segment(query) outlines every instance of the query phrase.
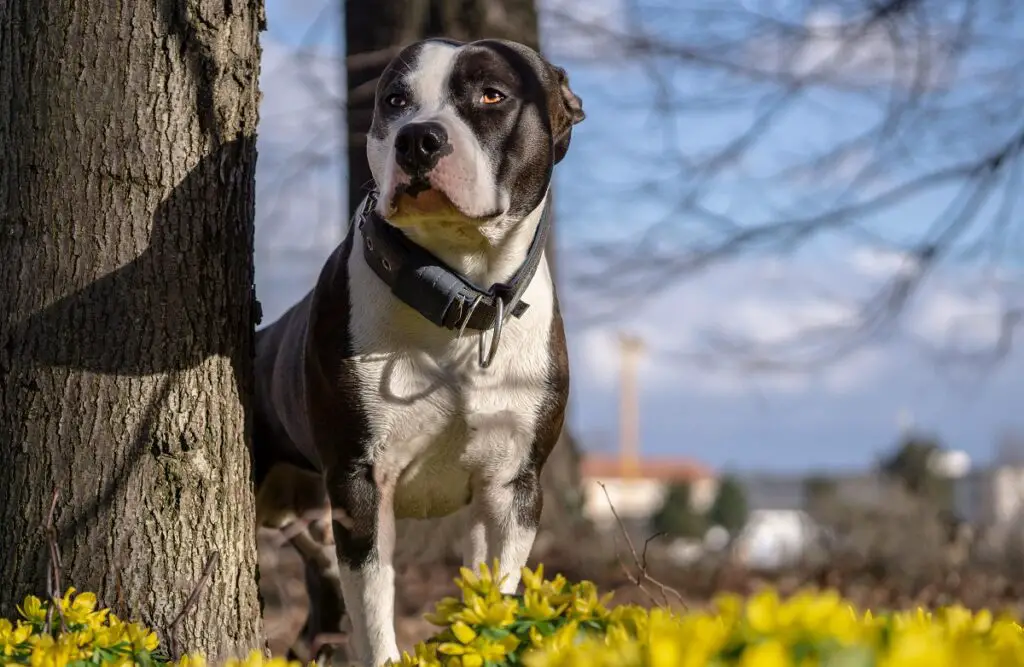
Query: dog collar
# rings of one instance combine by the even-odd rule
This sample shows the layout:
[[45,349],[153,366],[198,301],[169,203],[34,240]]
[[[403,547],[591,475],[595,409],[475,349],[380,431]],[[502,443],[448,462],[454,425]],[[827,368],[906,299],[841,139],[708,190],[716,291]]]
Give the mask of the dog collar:
[[482,331],[493,329],[491,358],[504,320],[508,313],[518,318],[530,307],[521,298],[539,267],[551,226],[551,197],[547,200],[525,260],[507,282],[494,284],[485,289],[479,287],[410,239],[375,211],[376,193],[370,192],[360,208],[358,224],[363,236],[363,249],[365,260],[382,281],[388,285],[395,296],[439,327],[462,332],[467,328]]

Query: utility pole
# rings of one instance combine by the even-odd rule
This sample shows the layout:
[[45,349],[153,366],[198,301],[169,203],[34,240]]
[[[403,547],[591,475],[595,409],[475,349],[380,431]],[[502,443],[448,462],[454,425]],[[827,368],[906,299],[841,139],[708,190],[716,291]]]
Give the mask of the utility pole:
[[621,333],[619,337],[620,359],[620,400],[619,413],[621,466],[625,477],[632,477],[639,473],[640,451],[639,397],[637,375],[638,364],[646,350],[646,346],[641,338],[635,335]]

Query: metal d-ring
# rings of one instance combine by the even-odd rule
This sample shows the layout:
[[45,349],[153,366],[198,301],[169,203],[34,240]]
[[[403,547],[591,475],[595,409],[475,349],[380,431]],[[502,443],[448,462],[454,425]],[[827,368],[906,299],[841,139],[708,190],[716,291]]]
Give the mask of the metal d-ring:
[[481,332],[478,342],[478,350],[480,366],[485,369],[489,367],[495,357],[498,347],[502,330],[504,317],[504,303],[501,297],[497,295],[496,300],[496,312],[494,320],[492,337],[489,349],[485,357],[484,348],[484,332]]
[[457,333],[456,343],[460,342],[475,310],[483,298],[483,294],[478,294],[471,304],[468,312],[464,320]]

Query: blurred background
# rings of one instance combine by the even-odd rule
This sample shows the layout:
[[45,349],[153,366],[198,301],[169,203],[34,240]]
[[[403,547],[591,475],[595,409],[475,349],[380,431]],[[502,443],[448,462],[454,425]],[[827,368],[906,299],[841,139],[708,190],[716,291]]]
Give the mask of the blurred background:
[[[534,561],[620,592],[617,599],[664,604],[664,583],[693,605],[719,590],[749,590],[768,581],[788,589],[805,584],[839,587],[864,604],[888,606],[960,600],[972,606],[1014,604],[1021,598],[1024,479],[1024,360],[1013,345],[1024,302],[1024,228],[1021,205],[1024,143],[1024,6],[1004,0],[266,0],[257,204],[257,291],[266,325],[311,288],[325,258],[340,241],[368,176],[363,155],[376,76],[400,46],[432,34],[468,39],[497,35],[532,44],[566,70],[587,114],[555,176],[556,232],[550,252],[565,314],[574,384],[567,429],[545,476],[547,506]],[[290,644],[305,620],[301,565],[275,535],[261,534],[261,571],[272,644]],[[452,585],[453,562],[400,574],[400,608],[405,646],[429,630],[417,617]]]

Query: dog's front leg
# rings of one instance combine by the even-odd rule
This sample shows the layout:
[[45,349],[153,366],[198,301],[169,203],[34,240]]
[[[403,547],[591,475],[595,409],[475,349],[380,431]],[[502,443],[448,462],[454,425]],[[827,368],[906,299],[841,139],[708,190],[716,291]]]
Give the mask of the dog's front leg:
[[395,597],[393,560],[395,531],[393,504],[394,483],[375,474],[371,466],[362,465],[330,476],[328,481],[332,506],[343,509],[347,520],[334,523],[341,582],[346,609],[349,613],[353,632],[352,643],[361,663],[369,667],[376,667],[399,659],[394,622]]
[[[496,558],[499,563],[499,576],[505,578],[500,588],[502,593],[514,595],[520,580],[522,567],[526,565],[537,533],[542,507],[542,493],[539,477],[533,465],[527,464],[512,480],[493,478],[485,481],[480,490],[479,507],[474,508],[482,523],[482,531],[486,541],[486,561],[490,566]],[[474,522],[474,526],[470,529],[469,544],[472,545],[480,523]],[[471,546],[469,550],[477,557],[482,550]],[[474,563],[472,569],[477,570],[480,563]]]

